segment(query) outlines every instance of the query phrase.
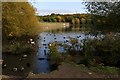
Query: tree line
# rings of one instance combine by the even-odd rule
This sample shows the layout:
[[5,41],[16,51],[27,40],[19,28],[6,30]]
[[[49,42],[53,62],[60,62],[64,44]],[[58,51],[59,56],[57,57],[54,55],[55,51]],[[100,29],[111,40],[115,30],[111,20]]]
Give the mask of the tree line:
[[[90,28],[97,30],[111,31],[115,31],[119,32],[120,30],[120,22],[119,24],[120,18],[120,2],[85,2],[82,4],[84,4],[87,11],[87,13],[83,14],[58,14],[52,13],[51,15],[41,16],[37,16],[39,21],[42,22],[69,22],[71,24],[75,24],[73,25],[80,24],[89,24],[94,25]],[[90,27],[89,25],[88,27]]]
[[63,14],[65,15],[61,14],[57,14],[53,13],[51,15],[41,16],[37,16],[39,21],[42,22],[69,22],[71,24],[91,24],[92,20],[91,22],[90,14]]

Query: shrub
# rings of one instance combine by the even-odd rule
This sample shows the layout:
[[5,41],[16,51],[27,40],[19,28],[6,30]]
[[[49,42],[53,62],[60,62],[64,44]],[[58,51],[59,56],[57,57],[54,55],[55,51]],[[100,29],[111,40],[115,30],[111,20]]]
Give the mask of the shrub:
[[36,51],[35,50],[33,46],[29,44],[25,44],[25,45],[21,43],[17,42],[14,44],[12,44],[7,47],[9,47],[9,51],[14,54],[16,54],[29,53]]
[[104,63],[106,65],[111,66],[115,66],[120,67],[118,64],[119,64],[120,60],[120,53],[119,55],[120,51],[120,37],[118,36],[114,37],[116,36],[110,36],[112,37],[108,36],[107,36],[103,39],[99,40],[92,40],[86,45],[84,46],[86,46],[85,51],[86,56],[90,59],[93,59],[94,58],[96,62],[96,63],[101,64],[99,63]]
[[61,55],[57,50],[58,44],[56,43],[51,43],[51,45],[49,45],[50,53],[51,53],[50,56],[50,60],[51,64],[55,64],[59,65],[62,61],[62,59]]

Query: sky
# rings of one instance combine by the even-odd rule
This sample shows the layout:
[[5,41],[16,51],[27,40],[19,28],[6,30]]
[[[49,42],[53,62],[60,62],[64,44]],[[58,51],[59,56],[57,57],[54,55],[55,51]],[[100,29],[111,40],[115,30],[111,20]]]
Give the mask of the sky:
[[82,2],[29,2],[34,6],[32,7],[36,8],[37,13],[40,15],[50,15],[51,13],[62,14],[69,14],[82,13],[86,13],[84,8],[84,4],[83,6]]

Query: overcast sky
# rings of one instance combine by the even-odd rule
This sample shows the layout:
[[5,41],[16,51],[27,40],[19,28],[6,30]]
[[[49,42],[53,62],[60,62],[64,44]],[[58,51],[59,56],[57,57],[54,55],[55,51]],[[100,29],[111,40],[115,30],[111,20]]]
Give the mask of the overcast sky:
[[83,6],[82,2],[30,2],[34,7],[35,8],[36,8],[38,14],[41,15],[47,15],[52,13],[67,14],[81,13],[85,13],[84,4]]

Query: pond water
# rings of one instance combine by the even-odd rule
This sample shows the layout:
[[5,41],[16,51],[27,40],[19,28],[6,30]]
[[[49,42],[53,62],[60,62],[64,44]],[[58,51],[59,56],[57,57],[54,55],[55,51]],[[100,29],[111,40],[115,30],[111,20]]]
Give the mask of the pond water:
[[[23,56],[23,54],[21,55],[17,55],[3,54],[3,59],[6,65],[7,65],[6,68],[3,68],[3,74],[6,75],[12,75],[23,76],[27,76],[29,72],[32,72],[36,74],[43,73],[49,73],[51,71],[51,67],[48,61],[48,55],[50,54],[48,46],[48,44],[53,43],[51,42],[67,43],[66,41],[68,40],[69,42],[69,37],[76,38],[78,39],[79,43],[81,43],[81,39],[82,40],[86,38],[93,38],[91,39],[95,38],[95,36],[87,35],[83,32],[63,32],[59,33],[47,32],[43,32],[39,35],[38,44],[39,45],[38,52],[36,53],[27,55],[27,57],[24,57],[25,53]],[[64,48],[61,47],[57,50],[60,52],[64,51]],[[17,68],[17,71],[14,71],[13,68]],[[24,70],[21,70],[23,66]]]

